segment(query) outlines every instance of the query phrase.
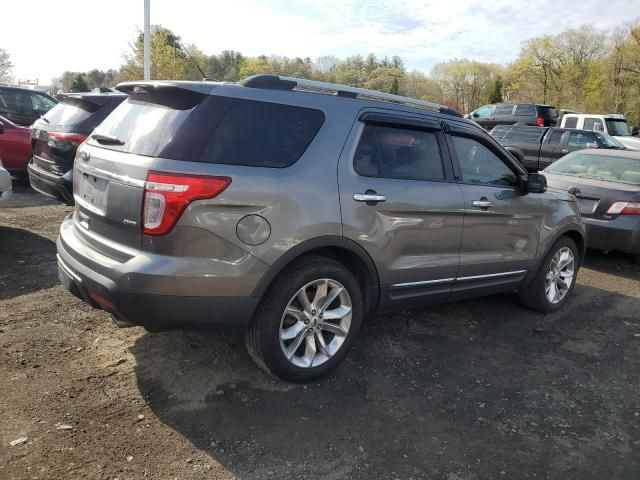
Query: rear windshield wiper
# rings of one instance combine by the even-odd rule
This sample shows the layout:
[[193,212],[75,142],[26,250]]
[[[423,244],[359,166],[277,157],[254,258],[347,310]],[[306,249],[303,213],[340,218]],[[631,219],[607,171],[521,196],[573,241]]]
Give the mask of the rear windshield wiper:
[[42,116],[40,116],[40,119],[45,122],[45,123],[50,124],[50,122],[46,117]]
[[107,134],[98,133],[96,132],[90,136],[100,143],[116,145],[123,145],[126,143],[115,136]]

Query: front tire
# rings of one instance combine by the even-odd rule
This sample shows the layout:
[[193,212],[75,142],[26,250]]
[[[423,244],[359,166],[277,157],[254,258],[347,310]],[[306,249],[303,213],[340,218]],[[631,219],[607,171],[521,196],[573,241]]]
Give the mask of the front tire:
[[561,308],[570,296],[575,286],[577,275],[581,260],[578,250],[574,241],[568,237],[561,237],[552,247],[544,258],[536,275],[531,283],[521,289],[518,293],[519,300],[527,307],[545,314],[555,312]]
[[313,255],[305,258],[293,265],[280,276],[268,290],[245,335],[245,344],[250,355],[264,371],[282,380],[298,383],[310,382],[326,374],[337,366],[344,359],[358,332],[363,318],[363,303],[361,289],[354,275],[341,264],[333,259]]

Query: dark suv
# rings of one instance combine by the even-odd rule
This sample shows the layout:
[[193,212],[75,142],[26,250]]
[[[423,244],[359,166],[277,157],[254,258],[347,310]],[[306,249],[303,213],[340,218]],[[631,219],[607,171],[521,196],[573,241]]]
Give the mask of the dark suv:
[[584,250],[584,226],[573,195],[547,191],[544,176],[529,173],[486,132],[447,107],[398,96],[344,86],[261,74],[237,84],[205,82],[143,82],[118,85],[129,97],[108,116],[78,151],[74,169],[75,211],[63,221],[57,242],[59,277],[67,289],[91,305],[110,311],[119,326],[143,325],[146,329],[231,327],[244,329],[248,350],[262,369],[289,381],[307,381],[327,372],[343,360],[365,317],[376,311],[389,311],[493,293],[517,291],[524,304],[543,312],[555,311],[569,299]]
[[73,180],[73,164],[77,148],[87,137],[128,95],[121,92],[114,92],[108,89],[98,89],[88,93],[79,93],[59,94],[60,103],[33,124],[31,128],[31,141],[33,157],[28,166],[29,177],[32,188],[44,194],[60,200],[70,205],[74,203],[72,190]]
[[558,119],[558,114],[555,108],[547,105],[529,104],[510,104],[503,103],[482,106],[466,116],[473,120],[485,129],[489,130],[498,125],[526,125],[544,127],[549,127],[556,126]]
[[45,93],[28,89],[15,87],[0,86],[0,115],[21,126],[30,126],[33,122],[46,113],[56,105],[57,101],[53,98]]

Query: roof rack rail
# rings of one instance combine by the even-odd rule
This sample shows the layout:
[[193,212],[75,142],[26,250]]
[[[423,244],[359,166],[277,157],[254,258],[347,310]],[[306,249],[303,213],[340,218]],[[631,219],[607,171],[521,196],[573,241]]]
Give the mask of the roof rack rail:
[[238,83],[246,87],[263,89],[297,91],[320,93],[334,95],[341,97],[362,99],[397,104],[455,116],[462,117],[461,113],[450,107],[445,106],[412,98],[365,89],[330,83],[275,75],[261,74],[246,78]]

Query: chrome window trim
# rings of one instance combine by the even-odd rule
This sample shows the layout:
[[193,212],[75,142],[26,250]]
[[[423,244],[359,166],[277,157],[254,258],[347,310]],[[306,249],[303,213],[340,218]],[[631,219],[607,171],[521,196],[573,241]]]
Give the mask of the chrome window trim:
[[147,181],[135,179],[125,175],[114,174],[114,173],[82,163],[76,162],[75,168],[80,172],[86,174],[99,178],[137,187],[144,188]]

